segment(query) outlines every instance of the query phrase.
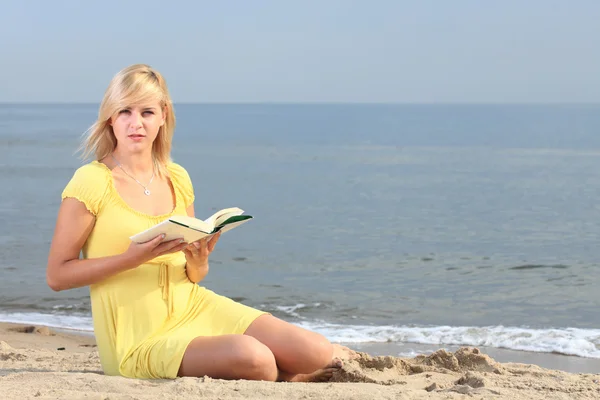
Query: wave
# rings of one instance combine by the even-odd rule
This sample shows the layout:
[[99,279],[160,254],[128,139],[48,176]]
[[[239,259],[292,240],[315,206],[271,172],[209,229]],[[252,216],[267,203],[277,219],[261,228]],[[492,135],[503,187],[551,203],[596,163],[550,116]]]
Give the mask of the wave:
[[23,313],[17,312],[12,313],[0,313],[0,321],[2,322],[23,324],[40,325],[56,328],[89,332],[93,332],[92,316],[86,314],[81,314],[75,313],[67,315],[63,314],[52,314],[32,312]]
[[[336,324],[323,321],[300,320],[291,323],[322,334],[332,342],[348,344],[385,343],[407,343],[433,345],[482,346],[532,352],[561,354],[589,358],[600,359],[600,329],[560,328],[538,329],[523,327],[487,326],[482,327],[468,326],[407,326],[385,325],[381,326]],[[0,321],[13,323],[45,325],[50,327],[88,332],[93,332],[91,315],[74,313],[69,315],[36,313],[0,313]],[[305,305],[299,305],[279,308],[292,315]]]
[[493,326],[481,327],[423,326],[380,326],[346,325],[302,321],[296,325],[319,332],[334,342],[346,343],[393,342],[436,345],[483,346],[514,350],[568,355],[600,359],[600,330],[596,329],[563,328],[549,329],[538,329],[515,327]]

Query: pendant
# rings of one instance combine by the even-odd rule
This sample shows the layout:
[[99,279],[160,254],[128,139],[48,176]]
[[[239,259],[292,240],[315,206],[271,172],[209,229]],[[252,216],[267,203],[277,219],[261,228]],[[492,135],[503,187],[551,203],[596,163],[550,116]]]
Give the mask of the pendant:
[[145,195],[149,196],[151,193],[148,189],[145,189],[144,194],[145,192]]

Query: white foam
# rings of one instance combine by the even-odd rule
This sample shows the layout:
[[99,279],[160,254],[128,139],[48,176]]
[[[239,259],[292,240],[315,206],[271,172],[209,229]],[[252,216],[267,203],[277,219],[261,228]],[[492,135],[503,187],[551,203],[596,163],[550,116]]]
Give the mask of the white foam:
[[534,352],[556,353],[591,358],[600,358],[600,329],[590,329],[567,328],[559,329],[536,329],[498,326],[480,327],[458,327],[444,326],[422,327],[396,326],[376,326],[344,325],[303,321],[297,324],[305,328],[319,332],[332,341],[344,343],[387,342],[396,342],[422,344],[447,345],[484,346]]
[[306,308],[306,305],[302,303],[291,306],[276,306],[276,309],[287,314],[295,317],[305,319],[299,315],[296,311],[301,309]]
[[93,330],[92,320],[91,316],[83,315],[68,315],[54,314],[32,313],[0,313],[0,321],[4,322],[13,323],[37,325],[42,325],[50,327],[92,332]]
[[413,358],[423,354],[423,352],[422,351],[418,351],[411,349],[407,349],[407,350],[399,352],[397,355],[399,357],[409,358]]
[[[433,326],[427,327],[405,326],[392,326],[343,325],[317,321],[304,320],[293,323],[304,328],[321,333],[332,342],[352,344],[369,343],[409,343],[442,346],[446,345],[465,346],[482,346],[534,352],[553,353],[600,359],[600,329],[559,328],[555,329],[538,329],[498,326],[472,327]],[[35,325],[36,324],[59,328],[93,332],[91,315],[78,314],[5,313],[0,313],[0,321]],[[304,308],[304,303],[288,307],[281,306],[276,308],[294,316],[297,310]]]

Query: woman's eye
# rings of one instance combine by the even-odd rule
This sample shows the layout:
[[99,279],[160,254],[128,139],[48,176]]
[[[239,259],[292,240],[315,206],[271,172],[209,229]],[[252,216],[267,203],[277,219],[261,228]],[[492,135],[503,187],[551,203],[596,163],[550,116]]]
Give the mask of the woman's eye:
[[153,115],[155,113],[151,111],[145,111],[144,114],[149,114]]
[[120,113],[118,114],[129,113],[129,110],[125,109],[118,112]]

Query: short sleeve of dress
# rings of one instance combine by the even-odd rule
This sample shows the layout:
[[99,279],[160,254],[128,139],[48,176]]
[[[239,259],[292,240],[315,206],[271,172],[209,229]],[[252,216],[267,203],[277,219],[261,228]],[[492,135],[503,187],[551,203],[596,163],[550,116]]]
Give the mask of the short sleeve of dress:
[[170,169],[171,177],[175,186],[182,198],[187,209],[192,203],[193,205],[195,199],[195,195],[193,185],[190,177],[188,173],[185,168],[180,165],[175,163],[170,163]]
[[62,192],[61,199],[69,198],[73,198],[78,200],[84,204],[90,213],[97,216],[102,206],[104,197],[107,191],[109,183],[106,172],[99,166],[92,164],[87,164],[77,169]]

